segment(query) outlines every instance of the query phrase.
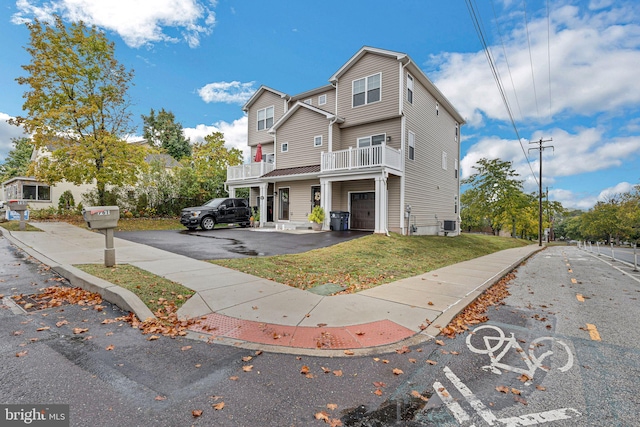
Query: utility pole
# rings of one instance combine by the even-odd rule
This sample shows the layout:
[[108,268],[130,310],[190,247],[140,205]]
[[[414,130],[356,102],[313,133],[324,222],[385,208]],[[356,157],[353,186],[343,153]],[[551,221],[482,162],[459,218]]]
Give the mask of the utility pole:
[[552,141],[552,139],[548,139],[544,140],[542,138],[538,141],[530,141],[529,144],[538,144],[538,148],[530,148],[529,151],[534,150],[534,149],[539,151],[539,178],[538,182],[539,186],[539,246],[542,246],[542,228],[543,220],[542,197],[542,153],[545,148],[551,148],[554,150],[554,146],[543,146],[543,143]]

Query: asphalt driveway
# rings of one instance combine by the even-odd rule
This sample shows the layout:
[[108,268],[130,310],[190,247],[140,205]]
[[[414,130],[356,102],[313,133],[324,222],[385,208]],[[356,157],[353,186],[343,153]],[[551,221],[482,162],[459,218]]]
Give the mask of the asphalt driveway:
[[372,234],[368,232],[352,231],[328,232],[295,232],[261,231],[239,228],[217,228],[210,231],[165,230],[116,232],[115,237],[150,246],[196,259],[201,260],[238,258],[298,253],[304,252],[314,249],[334,245],[338,243]]

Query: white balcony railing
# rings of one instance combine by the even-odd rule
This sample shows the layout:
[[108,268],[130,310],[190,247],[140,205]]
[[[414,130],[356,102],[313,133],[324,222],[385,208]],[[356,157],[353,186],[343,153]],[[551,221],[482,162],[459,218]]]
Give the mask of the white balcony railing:
[[266,162],[253,162],[255,163],[244,164],[236,166],[227,166],[227,181],[234,181],[260,177],[274,170],[274,164]]
[[399,170],[402,168],[402,155],[400,151],[382,144],[368,147],[352,148],[345,150],[323,153],[321,159],[321,172],[358,169],[382,166],[390,167]]

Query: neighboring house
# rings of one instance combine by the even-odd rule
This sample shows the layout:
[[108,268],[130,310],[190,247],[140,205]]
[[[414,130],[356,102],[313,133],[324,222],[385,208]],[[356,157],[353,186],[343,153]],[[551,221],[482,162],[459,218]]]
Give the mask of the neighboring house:
[[[33,177],[15,177],[2,183],[2,200],[10,200],[15,199],[28,200],[30,209],[40,209],[52,207],[58,208],[60,196],[66,191],[70,191],[73,196],[76,205],[83,202],[82,195],[96,188],[94,184],[84,184],[78,185],[65,181],[50,185],[38,181]],[[169,170],[180,164],[168,154],[156,153],[154,154],[148,154],[145,158],[145,162],[150,163],[155,161],[164,163],[165,167]],[[34,150],[32,155],[31,160],[37,162],[40,158],[51,155],[49,150],[45,149]],[[143,145],[148,145],[146,141],[142,141],[132,142],[132,144]]]
[[[327,213],[324,228],[329,228],[331,211],[349,212],[349,228],[384,233],[391,231],[406,234],[459,234],[459,187],[460,129],[465,121],[407,54],[364,46],[329,79],[330,84],[295,96],[262,86],[243,107],[248,116],[248,144],[251,148],[252,163],[228,168],[227,185],[232,197],[238,188],[251,188],[251,204],[260,207],[260,220],[289,228],[308,223],[307,216],[316,204],[322,206]],[[254,162],[258,150],[262,155],[262,162]]]

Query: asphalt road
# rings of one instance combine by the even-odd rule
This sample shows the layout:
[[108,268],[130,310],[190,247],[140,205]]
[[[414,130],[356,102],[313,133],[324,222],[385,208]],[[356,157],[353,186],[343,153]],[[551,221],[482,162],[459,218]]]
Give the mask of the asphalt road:
[[[637,425],[640,390],[636,377],[640,369],[640,333],[636,327],[640,282],[601,260],[570,247],[547,248],[518,269],[505,304],[488,310],[488,321],[453,339],[446,338],[384,354],[332,358],[263,353],[183,337],[152,340],[124,322],[103,323],[125,313],[105,302],[101,311],[77,304],[27,313],[12,312],[6,298],[17,294],[31,294],[41,287],[66,283],[0,237],[0,293],[6,297],[0,308],[0,403],[61,403],[70,405],[72,426],[324,426],[316,414],[352,427],[387,426],[458,426],[521,425],[584,426]],[[590,324],[599,332],[601,341],[593,340]],[[531,379],[525,382],[519,369],[529,371]],[[194,417],[193,411],[202,410],[201,416]],[[88,329],[74,334],[74,328]],[[223,403],[222,410],[212,406]]]
[[259,231],[234,227],[230,228],[216,228],[210,231],[199,230],[192,232],[185,230],[139,231],[133,232],[115,232],[116,237],[201,260],[239,258],[257,256],[266,256],[305,252],[317,248],[330,246],[345,241],[371,234],[370,232],[349,231],[331,232],[308,232],[302,233],[267,231]]

